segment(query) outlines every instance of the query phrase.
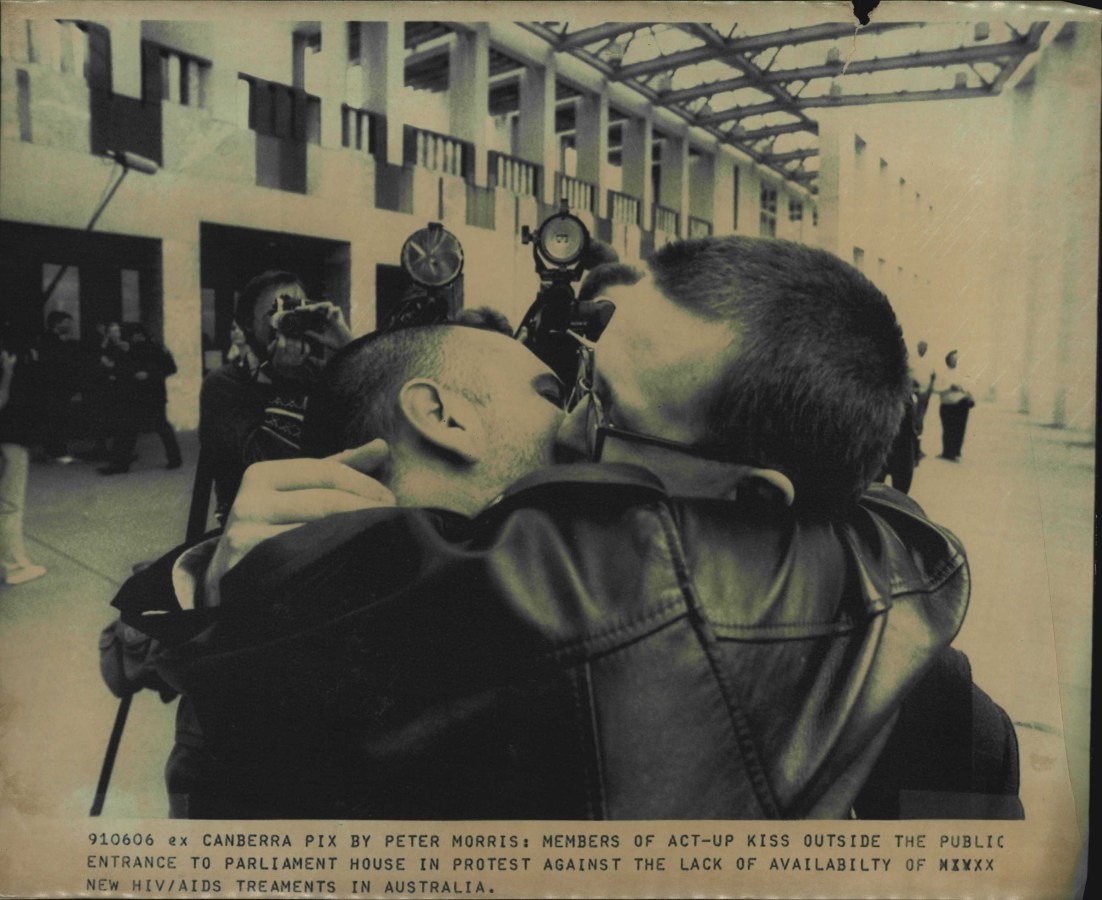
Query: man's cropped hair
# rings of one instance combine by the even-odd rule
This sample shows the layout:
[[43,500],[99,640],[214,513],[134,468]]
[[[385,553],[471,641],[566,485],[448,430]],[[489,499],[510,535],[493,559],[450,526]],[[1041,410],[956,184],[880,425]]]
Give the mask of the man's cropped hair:
[[462,379],[445,375],[445,369],[453,376],[461,361],[446,360],[445,345],[454,332],[470,330],[468,326],[441,324],[372,332],[351,342],[336,353],[326,365],[321,382],[309,399],[304,424],[304,451],[311,456],[326,456],[361,445],[376,438],[391,439],[396,422],[397,397],[402,386],[411,379],[419,377],[451,382],[446,386],[461,393],[473,402],[482,403],[484,399],[478,392],[473,374]]
[[696,239],[667,245],[647,260],[655,284],[670,300],[705,318],[729,321],[734,329],[729,361],[717,383],[703,396],[700,411],[708,432],[707,444],[784,471],[796,484],[796,503],[806,511],[828,516],[855,501],[881,469],[899,426],[910,381],[907,356],[900,327],[886,296],[862,274],[827,251],[787,241],[731,236]]
[[636,283],[644,276],[644,272],[635,266],[617,261],[602,263],[588,272],[578,289],[577,300],[581,302],[593,300],[597,298],[610,288],[622,285],[632,285]]
[[45,323],[48,330],[52,330],[59,323],[73,319],[72,315],[67,312],[60,310],[53,310],[47,314]]
[[234,312],[234,321],[246,332],[251,333],[253,325],[255,306],[260,294],[269,288],[276,285],[296,285],[305,290],[305,286],[299,276],[289,271],[281,270],[268,270],[251,279],[242,290],[238,298]]
[[494,308],[486,306],[472,308],[465,308],[456,313],[452,321],[456,325],[490,331],[498,332],[511,337],[514,330],[505,314]]

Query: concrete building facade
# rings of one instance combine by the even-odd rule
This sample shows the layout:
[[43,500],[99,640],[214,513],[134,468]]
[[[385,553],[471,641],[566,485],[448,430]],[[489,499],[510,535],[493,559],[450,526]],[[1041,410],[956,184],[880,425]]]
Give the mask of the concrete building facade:
[[[202,374],[227,345],[234,294],[255,273],[278,266],[301,273],[312,296],[341,304],[355,333],[369,332],[395,298],[401,244],[429,221],[440,221],[462,241],[467,262],[461,291],[467,305],[493,305],[517,324],[539,288],[529,248],[520,243],[522,226],[535,227],[564,198],[592,232],[633,262],[674,238],[709,234],[773,235],[825,247],[860,268],[893,299],[909,337],[938,322],[935,310],[960,299],[946,286],[946,251],[937,240],[955,225],[953,206],[844,120],[823,119],[817,192],[784,178],[587,66],[511,23],[281,22],[271,16],[223,21],[56,20],[4,8],[0,171],[6,318],[36,330],[49,309],[70,309],[87,333],[98,320],[143,320],[162,336],[181,369],[169,383],[169,415],[179,428],[195,427]],[[1014,383],[1023,405],[1066,425],[1093,401],[1093,337],[1084,338],[1097,307],[1091,235],[1097,217],[1097,127],[1060,146],[1055,163],[1084,198],[1064,223],[1049,222],[1046,207],[994,186],[1020,222],[1013,267],[959,249],[954,270],[1013,301],[1019,319],[978,302],[992,383]],[[1040,143],[1074,98],[1057,102],[1061,84],[1097,63],[1097,27],[1073,29],[1044,52],[1033,76],[1004,97],[982,102]],[[1002,158],[999,171],[1015,183],[1044,183],[1032,153],[1018,152]],[[109,154],[133,153],[157,163],[153,174],[123,170]],[[1050,275],[1055,246],[1068,248],[1058,277]],[[87,221],[114,185],[115,192],[90,232]],[[1032,246],[1025,235],[1040,232],[1046,241]]]

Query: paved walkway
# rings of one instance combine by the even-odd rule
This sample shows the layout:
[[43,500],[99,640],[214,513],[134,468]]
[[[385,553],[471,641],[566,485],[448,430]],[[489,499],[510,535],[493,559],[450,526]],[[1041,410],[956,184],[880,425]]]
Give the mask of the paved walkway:
[[[973,411],[961,464],[936,459],[939,431],[936,406],[930,412],[925,443],[929,456],[919,467],[911,493],[933,517],[956,531],[969,549],[975,583],[970,613],[957,644],[972,658],[975,679],[1008,711],[1017,725],[1021,744],[1023,801],[1030,817],[1048,811],[1074,829],[1073,807],[1082,833],[1087,820],[1094,451],[1084,434],[1049,429],[994,405],[981,405]],[[195,454],[194,436],[184,435],[185,468],[165,472],[159,444],[152,435],[141,438],[141,458],[130,475],[102,478],[90,464],[32,466],[26,530],[31,558],[50,569],[44,579],[0,590],[0,775],[4,797],[26,813],[86,815],[116,705],[99,680],[95,636],[111,617],[109,602],[135,562],[153,558],[183,539]],[[163,816],[166,810],[161,770],[170,745],[174,707],[145,692],[135,699],[105,811],[106,816]]]

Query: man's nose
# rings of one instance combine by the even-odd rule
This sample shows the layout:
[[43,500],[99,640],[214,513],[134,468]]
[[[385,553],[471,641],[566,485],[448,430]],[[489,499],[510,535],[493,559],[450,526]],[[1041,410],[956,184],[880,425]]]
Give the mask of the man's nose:
[[556,461],[565,462],[584,461],[587,457],[586,428],[587,414],[586,405],[583,401],[573,411],[565,416],[558,429],[555,440]]

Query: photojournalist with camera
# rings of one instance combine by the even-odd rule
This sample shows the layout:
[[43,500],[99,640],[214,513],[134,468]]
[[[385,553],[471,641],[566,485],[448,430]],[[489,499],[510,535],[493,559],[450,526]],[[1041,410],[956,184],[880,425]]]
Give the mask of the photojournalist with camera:
[[[643,271],[609,261],[594,268],[564,311],[543,291],[521,328],[527,344],[555,358],[541,363],[503,335],[479,334],[480,353],[461,328],[411,329],[351,344],[326,371],[325,402],[313,405],[308,428],[315,451],[345,456],[257,465],[250,471],[221,540],[182,555],[173,552],[126,584],[115,601],[124,622],[157,638],[156,673],[193,703],[206,741],[185,786],[190,815],[249,818],[583,818],[1019,817],[1017,745],[1007,715],[972,683],[966,658],[949,647],[967,610],[969,575],[961,543],[900,493],[871,485],[895,434],[907,385],[906,351],[888,301],[863,276],[828,253],[782,241],[727,237],[680,242],[658,251]],[[561,336],[574,340],[574,372],[566,384],[552,373],[563,357]],[[557,456],[587,462],[546,467],[553,435]]]
[[201,390],[199,435],[202,452],[213,474],[220,522],[232,503],[246,467],[254,462],[295,457],[300,454],[302,422],[307,400],[329,356],[352,339],[341,309],[328,302],[311,302],[299,277],[289,271],[268,270],[252,279],[242,290],[233,315],[259,365],[255,367],[228,364],[206,376]]

